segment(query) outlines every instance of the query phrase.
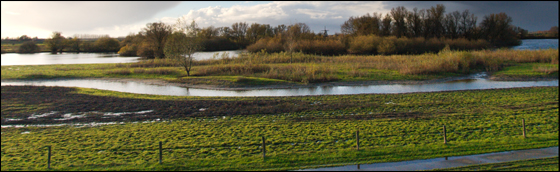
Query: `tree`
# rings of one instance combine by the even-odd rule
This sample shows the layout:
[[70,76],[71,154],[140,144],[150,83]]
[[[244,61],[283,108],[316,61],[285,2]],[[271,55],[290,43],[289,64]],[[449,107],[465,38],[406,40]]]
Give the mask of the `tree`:
[[396,8],[392,8],[390,13],[394,21],[393,34],[399,38],[407,35],[407,29],[405,19],[408,13],[407,9],[404,6],[400,6],[395,9]]
[[484,16],[484,18],[481,22],[480,27],[482,36],[488,41],[500,45],[516,45],[521,43],[517,38],[517,35],[514,30],[514,26],[511,25],[512,21],[511,17],[506,14],[502,12],[498,14],[492,14]]
[[240,48],[244,47],[248,45],[245,38],[248,27],[247,23],[243,22],[237,22],[233,24],[232,25],[231,30],[232,28],[233,37],[236,43],[241,46]]
[[20,53],[35,53],[40,52],[40,48],[37,46],[35,42],[31,41],[27,41],[23,43],[22,43],[18,49],[17,52]]
[[474,38],[474,29],[476,29],[476,27],[477,17],[473,15],[475,14],[470,14],[468,10],[465,10],[461,15],[459,27],[459,31],[462,36],[470,40]]
[[381,22],[382,23],[381,30],[381,35],[384,36],[389,36],[391,34],[390,30],[391,32],[391,28],[392,18],[388,15],[390,14],[386,14],[386,15]]
[[410,12],[408,14],[406,18],[407,25],[408,31],[408,35],[411,37],[418,37],[422,36],[422,19],[420,18],[420,14],[417,9],[418,8],[412,8],[414,9]]
[[459,29],[461,14],[459,11],[455,11],[451,13],[445,15],[444,20],[444,22],[445,34],[447,38],[455,39],[458,38],[459,34]]
[[26,35],[23,35],[19,37],[18,40],[23,42],[24,41],[29,41],[32,39]]
[[358,17],[351,17],[341,25],[341,32],[344,34],[348,34],[356,36],[357,35],[367,35],[371,34],[378,35],[380,34],[380,30],[381,14],[375,13],[372,14],[374,15],[369,15],[369,12],[368,14]]
[[292,63],[293,52],[296,46],[298,41],[302,38],[304,34],[309,34],[310,30],[308,26],[304,23],[296,23],[296,24],[288,26],[286,33],[286,38],[285,47],[284,49],[288,50],[289,53],[290,51],[290,63]]
[[120,47],[120,45],[117,39],[108,37],[102,37],[100,38],[94,42],[94,46],[97,52],[115,52],[119,51]]
[[445,10],[445,6],[441,4],[437,4],[436,7],[431,7],[431,8],[427,10],[427,26],[426,31],[432,31],[430,32],[429,33],[429,37],[435,37],[440,38],[444,33],[444,27],[443,22]]
[[172,31],[172,27],[160,21],[161,22],[148,23],[146,27],[146,28],[143,29],[143,33],[145,36],[145,41],[148,41],[146,42],[153,45],[149,46],[152,47],[154,52],[154,54],[153,52],[155,58],[165,58],[165,56],[163,52],[163,49],[165,45],[167,37]]
[[125,37],[125,39],[120,43],[121,47],[121,48],[118,52],[119,55],[124,56],[138,56],[139,53],[138,53],[140,45],[142,45],[142,43],[144,39],[144,37],[141,32],[137,34],[131,33]]
[[61,35],[61,32],[58,32],[56,31],[52,33],[51,38],[46,39],[45,42],[45,43],[49,49],[50,49],[52,54],[56,54],[58,52],[62,53],[62,49],[66,46],[65,37]]
[[189,77],[193,62],[193,54],[201,49],[200,43],[200,39],[196,36],[196,32],[190,32],[198,27],[197,26],[193,19],[190,25],[183,25],[185,24],[184,20],[178,19],[175,30],[169,37],[166,41],[164,52],[167,57],[174,60],[185,69]]
[[70,50],[75,52],[80,53],[81,49],[81,41],[82,43],[81,39],[80,39],[76,37],[73,38],[68,40],[68,46],[70,49]]

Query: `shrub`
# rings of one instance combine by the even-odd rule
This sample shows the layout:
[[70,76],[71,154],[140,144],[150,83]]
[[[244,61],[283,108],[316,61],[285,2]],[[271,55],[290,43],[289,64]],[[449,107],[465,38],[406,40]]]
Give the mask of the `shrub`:
[[137,56],[137,54],[136,54],[138,50],[137,46],[135,45],[126,45],[122,47],[118,52],[119,55],[122,56]]
[[382,40],[382,38],[375,35],[365,35],[361,36],[357,36],[351,39],[349,43],[348,52],[352,54],[377,54],[377,48],[379,44]]
[[393,54],[396,52],[396,48],[395,43],[396,38],[392,36],[393,37],[387,37],[382,40],[381,44],[378,45],[377,50],[380,54]]
[[138,48],[137,52],[136,54],[141,57],[144,58],[151,59],[155,59],[155,54],[153,45],[147,42],[142,42]]
[[19,53],[35,53],[40,52],[40,48],[39,47],[35,42],[31,41],[27,41],[27,42],[22,43],[19,47],[17,51]]

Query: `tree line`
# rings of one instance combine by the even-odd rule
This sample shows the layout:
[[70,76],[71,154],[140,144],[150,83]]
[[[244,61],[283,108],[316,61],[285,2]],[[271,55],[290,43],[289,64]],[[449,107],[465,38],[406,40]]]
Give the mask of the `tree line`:
[[[92,41],[86,41],[77,36],[73,38],[64,38],[60,32],[55,32],[44,42],[52,53],[64,51],[83,52],[116,52],[123,56],[138,56],[149,59],[166,58],[164,51],[167,39],[180,27],[191,41],[196,41],[197,51],[211,51],[245,49],[251,52],[265,51],[270,52],[287,52],[300,51],[306,53],[329,55],[344,54],[399,54],[432,52],[440,50],[447,44],[452,49],[479,49],[493,47],[520,45],[520,38],[527,37],[527,30],[512,25],[512,18],[503,13],[485,15],[477,26],[477,17],[468,10],[446,13],[444,5],[439,4],[428,9],[415,9],[409,10],[402,6],[392,8],[390,12],[384,15],[376,12],[359,16],[352,16],[341,25],[341,34],[329,35],[325,33],[315,33],[304,23],[272,26],[268,24],[237,22],[228,27],[217,27],[211,26],[199,28],[194,21],[188,22],[183,19],[178,23],[171,25],[160,22],[148,23],[140,32],[130,34],[120,41],[107,35],[92,35],[98,40]],[[188,33],[184,29],[188,27]]]

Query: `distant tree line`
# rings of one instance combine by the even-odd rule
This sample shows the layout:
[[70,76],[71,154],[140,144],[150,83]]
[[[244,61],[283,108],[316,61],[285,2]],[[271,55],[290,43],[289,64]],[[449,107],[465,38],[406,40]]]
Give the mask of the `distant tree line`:
[[[519,45],[522,38],[536,37],[536,34],[529,34],[526,30],[512,25],[512,18],[503,13],[485,15],[477,26],[477,17],[468,10],[446,13],[445,6],[439,4],[428,9],[419,10],[415,8],[409,10],[402,6],[394,8],[388,13],[384,15],[377,13],[351,17],[341,25],[341,34],[329,35],[325,33],[314,33],[306,23],[298,23],[287,25],[272,26],[268,24],[237,22],[228,27],[217,27],[211,26],[200,28],[193,21],[189,23],[183,20],[172,26],[161,22],[148,23],[140,32],[130,34],[120,41],[107,35],[99,35],[83,34],[72,37],[66,38],[59,32],[54,32],[44,43],[52,53],[65,51],[76,52],[116,52],[123,56],[138,56],[149,59],[160,58],[166,58],[165,50],[169,37],[182,28],[183,32],[189,39],[179,38],[181,34],[176,33],[172,43],[188,40],[196,43],[197,51],[212,51],[246,49],[251,52],[292,52],[296,51],[305,53],[329,55],[346,54],[412,54],[430,52],[436,52],[449,45],[450,49],[462,50]],[[558,36],[558,29],[555,25],[545,36]],[[24,35],[17,39],[23,42],[38,40]],[[35,50],[28,42],[24,50]]]
[[492,14],[486,15],[477,27],[477,17],[468,10],[461,11],[455,11],[446,14],[444,5],[439,4],[428,9],[419,10],[415,7],[411,12],[402,6],[392,8],[390,12],[383,17],[383,15],[376,13],[355,17],[351,17],[341,25],[341,33],[355,36],[364,35],[389,36],[413,38],[422,37],[425,39],[436,38],[445,38],[454,39],[463,38],[471,40],[483,39],[497,46],[508,46],[520,44],[519,39],[524,29],[512,25],[512,19],[504,13]]

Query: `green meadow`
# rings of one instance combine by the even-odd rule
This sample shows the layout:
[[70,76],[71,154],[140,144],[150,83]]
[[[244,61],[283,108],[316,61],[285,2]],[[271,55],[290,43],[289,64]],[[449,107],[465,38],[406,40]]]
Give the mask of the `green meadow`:
[[[47,146],[52,146],[51,170],[278,170],[291,170],[340,165],[398,161],[485,153],[501,151],[558,146],[558,87],[544,87],[480,90],[428,93],[285,97],[258,99],[262,103],[273,99],[277,102],[263,107],[272,110],[254,111],[246,113],[227,113],[234,111],[251,111],[241,106],[252,106],[257,98],[227,98],[217,97],[199,98],[171,96],[140,95],[79,88],[56,92],[62,87],[52,87],[48,91],[32,87],[2,86],[2,122],[8,116],[13,119],[24,119],[43,112],[58,111],[66,113],[91,112],[88,106],[77,109],[67,110],[79,99],[85,104],[94,104],[105,99],[109,104],[124,103],[98,110],[102,112],[122,112],[124,107],[151,109],[156,115],[163,114],[160,120],[150,119],[142,121],[116,120],[117,124],[89,127],[69,126],[47,127],[2,128],[2,170],[47,170]],[[206,105],[204,111],[194,103],[203,101],[226,101],[240,107]],[[32,99],[51,94],[52,99],[67,98],[51,104]],[[198,113],[172,115],[194,105]],[[526,120],[527,139],[522,136],[522,119]],[[266,157],[262,155],[262,137],[265,137]],[[446,126],[447,145],[443,143],[443,125]],[[159,164],[159,145],[162,141],[162,164]],[[359,151],[357,145],[356,133],[359,129]],[[166,102],[175,105],[162,107]],[[18,107],[39,107],[25,109]],[[288,112],[284,109],[298,109]],[[75,123],[87,123],[79,120]]]

